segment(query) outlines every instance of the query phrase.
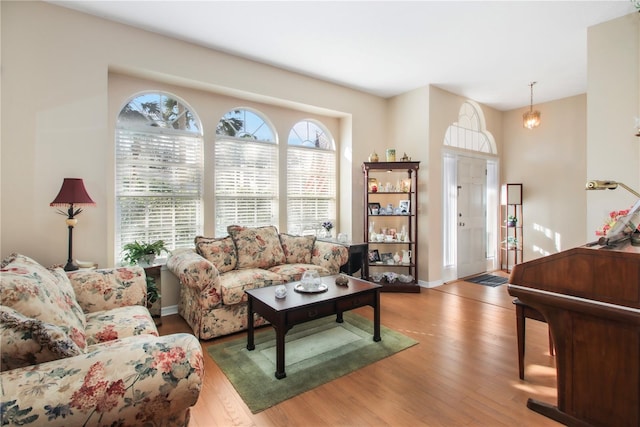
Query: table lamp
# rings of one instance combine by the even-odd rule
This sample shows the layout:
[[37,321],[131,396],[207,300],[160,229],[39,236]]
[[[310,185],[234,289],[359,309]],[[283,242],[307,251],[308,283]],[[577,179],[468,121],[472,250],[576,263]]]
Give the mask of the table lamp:
[[62,185],[58,194],[54,200],[50,204],[50,206],[60,207],[65,206],[67,210],[58,209],[58,213],[67,216],[66,223],[68,227],[68,257],[67,262],[63,269],[66,271],[73,271],[78,269],[78,265],[73,261],[72,254],[72,231],[77,222],[76,216],[82,212],[82,208],[76,206],[95,206],[95,203],[88,194],[86,190],[82,179],[78,178],[64,178]]

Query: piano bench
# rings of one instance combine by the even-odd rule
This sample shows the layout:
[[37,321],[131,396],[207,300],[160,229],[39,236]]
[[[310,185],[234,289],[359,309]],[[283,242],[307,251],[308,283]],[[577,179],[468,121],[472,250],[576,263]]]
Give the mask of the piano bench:
[[[519,373],[519,378],[524,380],[524,366],[525,344],[525,319],[528,318],[546,323],[546,320],[539,311],[523,303],[517,298],[512,301],[516,308],[517,334],[518,355]],[[549,352],[551,356],[555,355],[554,345],[550,330],[549,331]]]

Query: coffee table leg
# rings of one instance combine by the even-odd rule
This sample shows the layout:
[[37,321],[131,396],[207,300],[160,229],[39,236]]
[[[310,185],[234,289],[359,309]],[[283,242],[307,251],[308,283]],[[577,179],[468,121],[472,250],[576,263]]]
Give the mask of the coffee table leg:
[[248,295],[247,311],[248,315],[247,322],[247,346],[246,348],[250,351],[255,349],[254,340],[254,333],[253,310],[253,297],[250,295]]
[[278,380],[286,377],[285,366],[285,335],[286,331],[285,328],[279,327],[275,328],[276,336],[276,369],[275,376]]
[[380,324],[380,294],[379,289],[375,289],[375,296],[374,301],[375,299],[374,312],[374,332],[373,341],[377,342],[381,341]]

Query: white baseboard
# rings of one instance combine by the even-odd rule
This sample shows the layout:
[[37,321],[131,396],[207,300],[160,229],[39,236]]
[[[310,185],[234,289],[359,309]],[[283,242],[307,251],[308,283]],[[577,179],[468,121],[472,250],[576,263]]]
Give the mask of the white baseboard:
[[171,305],[173,306],[162,307],[161,310],[161,316],[166,316],[176,314],[178,314],[178,306],[176,305]]

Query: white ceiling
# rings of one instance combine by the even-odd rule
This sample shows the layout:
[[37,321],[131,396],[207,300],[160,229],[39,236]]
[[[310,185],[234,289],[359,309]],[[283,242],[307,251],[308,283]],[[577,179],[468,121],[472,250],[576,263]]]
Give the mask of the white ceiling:
[[630,0],[586,1],[348,1],[100,1],[86,0],[64,1],[50,0],[56,4],[184,40],[384,97],[388,97],[431,84],[500,110],[519,108],[530,104],[529,83],[535,80],[534,104],[586,93],[587,77],[587,27],[637,11]]

